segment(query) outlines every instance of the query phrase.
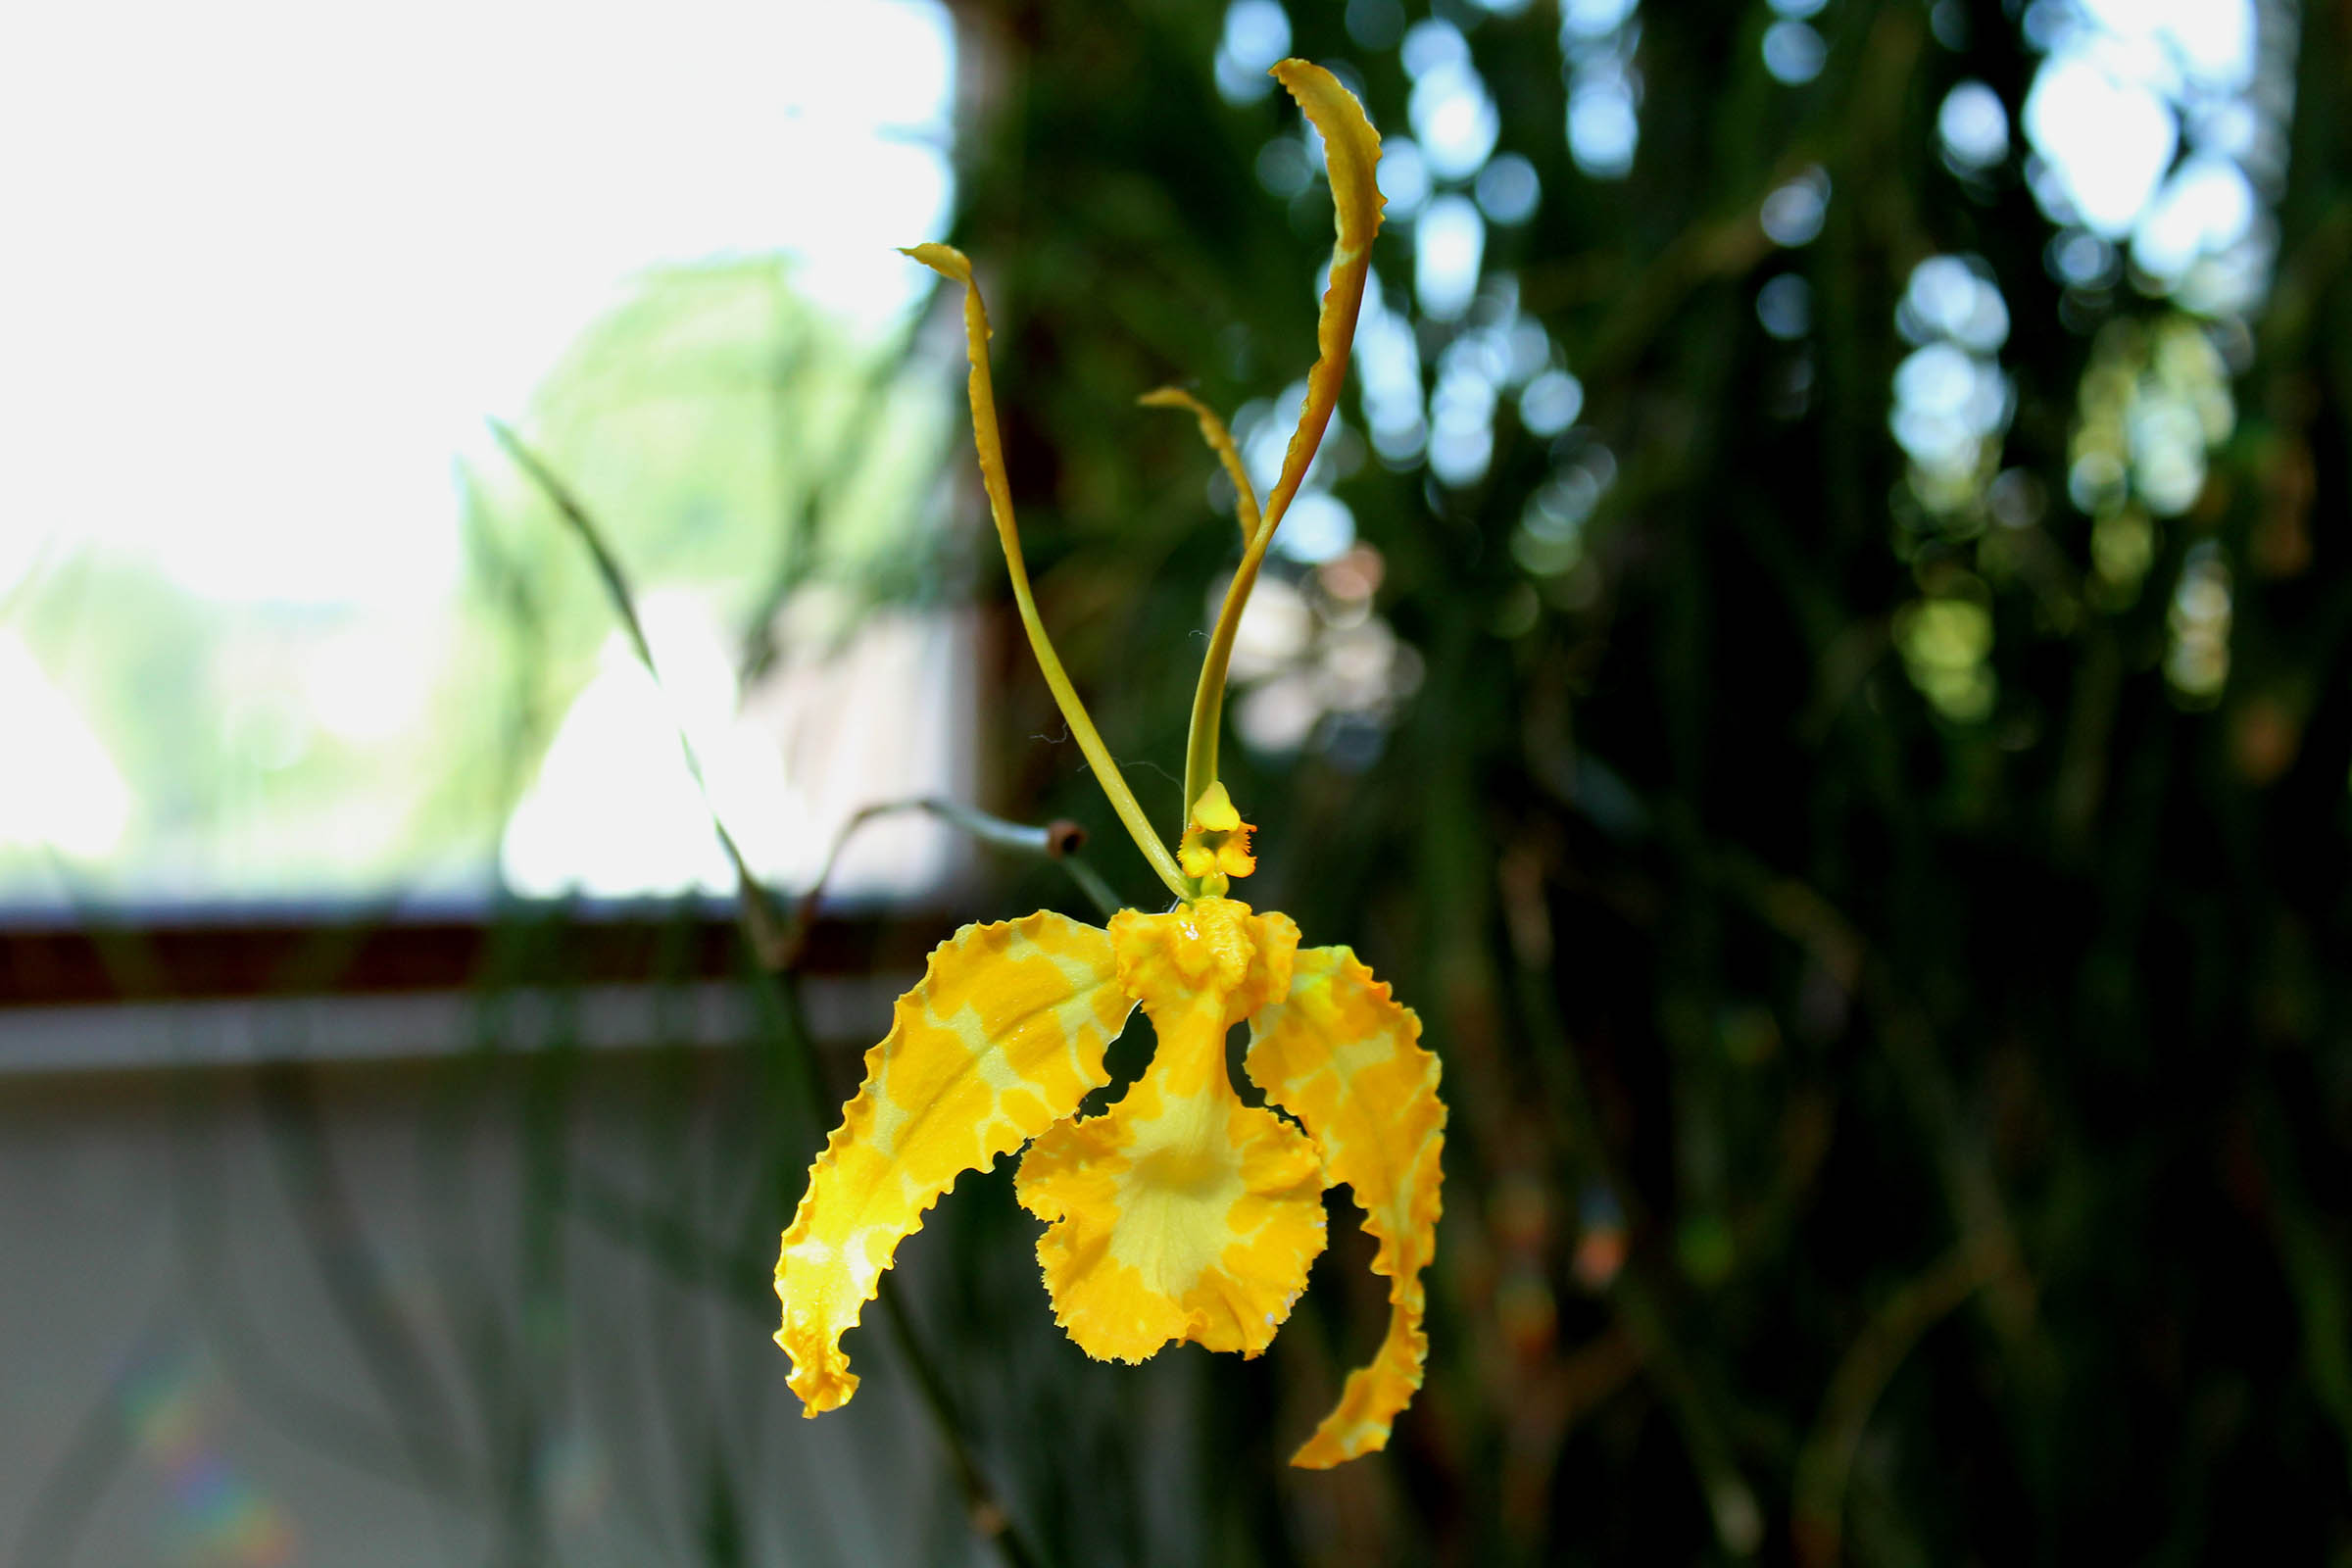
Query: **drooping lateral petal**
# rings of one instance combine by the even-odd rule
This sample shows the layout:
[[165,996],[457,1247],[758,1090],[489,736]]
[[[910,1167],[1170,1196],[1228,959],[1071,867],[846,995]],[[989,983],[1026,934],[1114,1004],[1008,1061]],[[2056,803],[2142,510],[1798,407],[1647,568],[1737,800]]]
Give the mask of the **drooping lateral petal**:
[[1322,1165],[1313,1143],[1278,1115],[1241,1102],[1227,1073],[1224,1039],[1230,1025],[1285,990],[1297,928],[1282,914],[1255,915],[1234,901],[1208,898],[1160,915],[1123,911],[1111,920],[1123,986],[1144,1004],[1159,1039],[1151,1066],[1122,1099],[1102,1115],[1058,1125],[1042,1135],[1023,1159],[1015,1191],[1022,1203],[1050,1223],[1037,1250],[1057,1321],[1090,1356],[1137,1361],[1175,1340],[1254,1355],[1263,1349],[1289,1312],[1325,1239]]
[[1293,58],[1270,69],[1322,136],[1335,212],[1336,236],[1329,281],[1318,318],[1318,357],[1308,375],[1308,389],[1281,473],[1263,509],[1266,529],[1276,526],[1302,482],[1340,395],[1369,270],[1371,246],[1386,203],[1375,182],[1381,141],[1356,98],[1324,68]]
[[1102,1055],[1135,1004],[1120,986],[1109,933],[1043,910],[1016,922],[966,926],[933,952],[923,980],[896,1003],[891,1030],[865,1056],[866,1077],[810,1171],[809,1184],[783,1241],[774,1280],[783,1317],[775,1339],[793,1359],[790,1384],[810,1416],[845,1403],[858,1384],[838,1343],[871,1298],[900,1240],[921,1228],[923,1212],[966,1170],[983,1168],[1075,1111],[1086,1093],[1108,1082]]
[[1293,1465],[1322,1469],[1386,1446],[1392,1421],[1421,1385],[1425,1354],[1423,1271],[1434,1253],[1446,1108],[1438,1097],[1439,1060],[1418,1044],[1419,1020],[1345,947],[1298,951],[1286,999],[1256,1014],[1244,1068],[1272,1103],[1298,1117],[1323,1149],[1326,1181],[1348,1184],[1378,1246],[1373,1270],[1390,1278],[1391,1321],[1374,1360],[1350,1374],[1339,1404],[1292,1458]]

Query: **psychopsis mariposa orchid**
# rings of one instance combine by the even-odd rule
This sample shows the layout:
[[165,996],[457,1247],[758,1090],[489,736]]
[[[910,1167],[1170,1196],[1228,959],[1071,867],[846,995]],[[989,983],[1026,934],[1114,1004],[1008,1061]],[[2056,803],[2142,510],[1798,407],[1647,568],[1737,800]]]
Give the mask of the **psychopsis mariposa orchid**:
[[[1102,929],[1046,910],[1012,922],[966,926],[932,954],[924,979],[897,1002],[889,1034],[865,1055],[866,1077],[818,1158],[782,1247],[775,1277],[793,1387],[810,1416],[840,1406],[858,1387],[840,1346],[902,1242],[959,1175],[1028,1145],[1015,1180],[1018,1201],[1048,1224],[1036,1247],[1057,1322],[1089,1355],[1136,1362],[1181,1340],[1255,1356],[1275,1338],[1325,1243],[1324,1191],[1348,1185],[1378,1247],[1372,1268],[1389,1279],[1390,1323],[1381,1347],[1292,1462],[1320,1469],[1379,1448],[1423,1378],[1424,1270],[1434,1250],[1445,1120],[1437,1059],[1418,1044],[1419,1023],[1346,947],[1301,948],[1296,924],[1226,896],[1254,866],[1250,832],[1215,774],[1225,679],[1238,626],[1269,543],[1303,479],[1338,400],[1380,220],[1379,140],[1354,97],[1321,67],[1291,59],[1272,71],[1323,137],[1338,230],[1306,398],[1279,476],[1261,511],[1231,438],[1214,415],[1181,391],[1159,391],[1144,402],[1191,409],[1238,490],[1245,550],[1207,645],[1187,745],[1186,822],[1174,855],[1152,830],[1070,685],[1036,611],[1015,527],[988,370],[988,320],[965,256],[936,243],[906,253],[964,287],[970,402],[979,467],[1022,621],[1055,699],[1116,811],[1176,901],[1161,913],[1122,909]],[[1152,1060],[1122,1098],[1099,1115],[1078,1117],[1084,1096],[1109,1082],[1103,1053],[1139,1004],[1158,1037]],[[1244,1066],[1267,1106],[1245,1104],[1227,1073],[1226,1034],[1244,1020],[1251,1030]]]

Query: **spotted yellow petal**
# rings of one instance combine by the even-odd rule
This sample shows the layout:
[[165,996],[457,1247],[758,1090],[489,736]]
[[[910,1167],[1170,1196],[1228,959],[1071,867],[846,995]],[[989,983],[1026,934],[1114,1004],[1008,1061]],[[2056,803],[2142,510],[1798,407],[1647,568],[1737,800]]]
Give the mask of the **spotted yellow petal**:
[[1056,914],[1042,911],[1015,922],[966,926],[933,953],[923,981],[897,1002],[890,1033],[865,1056],[866,1078],[810,1172],[809,1184],[783,1241],[775,1277],[783,1320],[775,1339],[794,1360],[790,1383],[810,1416],[845,1403],[858,1385],[838,1343],[871,1298],[900,1240],[921,1228],[922,1214],[966,1170],[983,1168],[1076,1110],[1086,1092],[1108,1082],[1102,1055],[1135,1004],[1121,986],[1110,934]]
[[1256,915],[1237,902],[1208,897],[1160,915],[1122,911],[1110,923],[1121,986],[1141,1002],[1159,1039],[1152,1062],[1126,1095],[1103,1115],[1056,1126],[1040,1138],[1022,1161],[1015,1192],[1025,1206],[1050,1224],[1037,1249],[1057,1321],[1090,1356],[1137,1361],[1177,1340],[1253,1355],[1264,1349],[1303,1287],[1309,1265],[1325,1245],[1321,1164],[1315,1145],[1277,1115],[1241,1103],[1228,1076],[1224,1041],[1229,1026],[1287,991],[1298,930],[1285,915]]
[[1421,1384],[1425,1354],[1423,1271],[1434,1252],[1446,1108],[1438,1098],[1439,1060],[1418,1045],[1419,1021],[1348,950],[1335,947],[1297,952],[1286,1000],[1256,1014],[1245,1067],[1272,1103],[1298,1117],[1323,1149],[1325,1178],[1348,1185],[1378,1245],[1373,1269],[1390,1279],[1391,1322],[1373,1362],[1349,1375],[1338,1406],[1292,1458],[1293,1465],[1322,1469],[1386,1446],[1392,1421]]

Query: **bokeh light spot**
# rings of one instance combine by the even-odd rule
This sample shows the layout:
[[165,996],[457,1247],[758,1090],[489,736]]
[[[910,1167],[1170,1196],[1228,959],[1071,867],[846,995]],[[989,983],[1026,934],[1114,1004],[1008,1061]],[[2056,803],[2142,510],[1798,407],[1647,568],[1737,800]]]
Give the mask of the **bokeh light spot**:
[[1555,435],[1573,423],[1584,406],[1584,391],[1577,379],[1564,371],[1554,369],[1543,372],[1528,383],[1520,398],[1521,423],[1533,434],[1547,437]]
[[1486,224],[1470,198],[1450,192],[1431,200],[1415,229],[1415,287],[1424,315],[1440,320],[1459,318],[1474,297],[1483,262]]
[[1474,192],[1479,206],[1492,221],[1507,225],[1524,222],[1534,214],[1541,196],[1540,181],[1532,162],[1515,153],[1504,153],[1492,159],[1478,174]]
[[1787,247],[1802,246],[1817,237],[1823,225],[1832,185],[1826,172],[1817,166],[1767,194],[1758,216],[1765,232],[1775,243]]
[[1999,164],[2007,157],[2010,145],[2007,112],[1997,93],[1984,82],[1972,79],[1957,83],[1946,95],[1937,115],[1938,135],[1946,157],[1956,166],[1971,172],[1981,172]]
[[1781,21],[1767,28],[1761,43],[1762,58],[1767,71],[1776,80],[1788,85],[1799,85],[1812,80],[1819,75],[1826,62],[1827,46],[1820,33],[1806,22]]
[[1756,306],[1759,322],[1768,334],[1783,341],[1796,341],[1810,332],[1812,322],[1812,302],[1810,285],[1800,274],[1784,272],[1766,281],[1758,291]]

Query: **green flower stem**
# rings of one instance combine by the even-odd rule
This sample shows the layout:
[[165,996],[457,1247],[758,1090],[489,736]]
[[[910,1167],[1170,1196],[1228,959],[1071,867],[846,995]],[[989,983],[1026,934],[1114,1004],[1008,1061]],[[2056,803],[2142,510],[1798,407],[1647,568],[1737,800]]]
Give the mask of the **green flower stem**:
[[1254,586],[1274,525],[1279,523],[1279,514],[1270,513],[1245,550],[1204,654],[1188,734],[1183,804],[1187,819],[1201,796],[1218,781],[1218,756],[1224,694],[1232,652],[1244,609]]

